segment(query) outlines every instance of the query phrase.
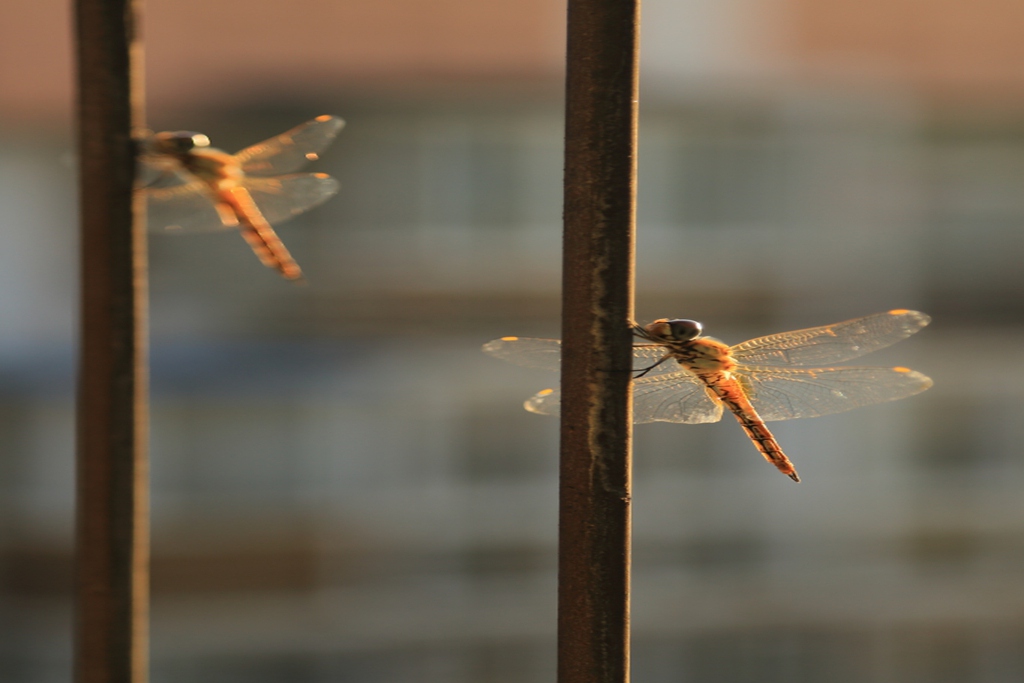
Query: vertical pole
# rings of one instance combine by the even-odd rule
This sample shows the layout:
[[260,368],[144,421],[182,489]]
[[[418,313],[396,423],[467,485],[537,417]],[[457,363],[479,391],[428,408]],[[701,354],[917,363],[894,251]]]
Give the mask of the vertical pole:
[[623,683],[629,679],[629,591],[631,459],[631,335],[635,214],[639,20],[640,0],[568,0],[568,28],[563,295],[563,339],[559,558],[558,683]]
[[147,356],[146,332],[147,266],[144,213],[133,197],[136,152],[131,132],[143,125],[142,54],[137,33],[141,0],[75,0],[77,50],[78,142],[81,227],[81,304],[77,424],[77,493],[75,679],[77,683],[145,683],[147,677],[148,595]]

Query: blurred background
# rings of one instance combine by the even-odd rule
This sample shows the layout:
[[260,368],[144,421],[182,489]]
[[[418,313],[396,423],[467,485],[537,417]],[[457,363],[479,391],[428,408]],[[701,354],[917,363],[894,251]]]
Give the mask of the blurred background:
[[[564,3],[556,0],[213,0],[149,0],[145,23],[151,127],[199,130],[231,152],[325,113],[348,121],[337,141],[313,167],[342,181],[338,197],[279,229],[311,283],[295,287],[262,266],[236,233],[152,237],[153,679],[155,683],[538,682],[554,679],[557,421],[523,412],[521,401],[556,378],[484,358],[478,347],[499,335],[558,337]],[[1024,327],[1024,6],[1013,0],[645,0],[644,17],[637,316],[695,318],[726,342],[898,308],[918,308],[935,317],[931,328],[865,362],[908,365],[934,377],[936,387],[919,397],[831,417],[777,424],[775,431],[805,481],[797,486],[762,461],[736,424],[639,426],[635,446],[634,678],[649,683],[947,683],[1024,681]],[[0,593],[0,670],[10,683],[58,683],[70,678],[76,238],[69,3],[41,0],[9,7],[0,26]]]

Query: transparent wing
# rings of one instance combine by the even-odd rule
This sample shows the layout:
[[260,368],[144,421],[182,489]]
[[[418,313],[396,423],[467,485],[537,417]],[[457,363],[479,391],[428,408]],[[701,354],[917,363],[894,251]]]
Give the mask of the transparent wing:
[[900,399],[922,392],[932,386],[932,380],[921,373],[902,367],[785,368],[739,366],[734,373],[743,386],[751,403],[764,421],[772,421],[829,415],[868,405]]
[[791,366],[809,366],[836,363],[852,359],[885,347],[912,335],[930,322],[929,316],[920,312],[907,310],[893,310],[831,325],[787,332],[753,339],[731,347],[733,358],[746,365]]
[[[150,229],[189,232],[199,232],[236,227],[236,224],[225,224],[215,206],[216,198],[203,181],[196,180],[182,185],[145,190],[147,197],[148,222]],[[296,174],[272,178],[245,178],[241,185],[247,189],[266,220],[274,226],[322,203],[338,191],[338,182],[325,174]]]
[[[641,378],[634,382],[634,421],[638,423],[661,421],[699,423],[716,421],[721,418],[722,408],[705,395],[703,384],[693,375],[680,369],[678,363],[671,359],[658,367],[674,367],[675,371]],[[486,343],[482,348],[485,353],[521,366],[556,371],[560,368],[561,345],[559,340],[530,338],[506,337]],[[560,408],[560,389],[545,389],[527,400],[523,406],[530,412],[548,415],[557,415]],[[659,347],[634,347],[634,364],[640,367],[648,367],[662,358],[665,352]]]
[[[900,399],[922,392],[932,385],[931,379],[920,373],[904,368],[857,367],[812,369],[752,368],[745,367],[736,373],[752,404],[762,419],[770,421],[829,415],[872,404]],[[710,396],[699,379],[686,371],[642,378],[634,382],[633,396],[634,423],[647,423],[660,421],[691,424],[717,422],[723,415],[723,404]],[[558,389],[545,389],[526,401],[524,407],[530,412],[557,416],[560,406],[560,393]]]
[[161,163],[160,159],[153,155],[139,155],[137,162],[136,188],[179,185],[187,181],[182,174],[171,173],[165,163]]
[[316,160],[321,152],[331,143],[344,124],[339,117],[325,115],[316,118],[279,135],[247,148],[234,155],[246,175],[265,176],[285,174],[295,171],[311,161]]
[[523,367],[534,368],[556,371],[560,369],[561,344],[559,340],[553,339],[509,337],[505,337],[485,343],[482,348],[483,352],[495,357]]
[[147,224],[150,230],[159,230],[194,232],[208,231],[236,227],[224,223],[215,206],[214,196],[205,183],[197,180],[176,186],[145,189],[147,201]]
[[[534,338],[505,337],[487,343],[481,348],[485,353],[520,366],[555,371],[560,370],[561,340]],[[634,346],[634,370],[645,370],[659,361],[665,356],[665,349],[656,345]],[[682,369],[674,359],[668,359],[648,374],[660,374],[668,372],[677,372]]]
[[524,408],[530,412],[547,415],[558,415],[560,410],[560,389],[546,389],[539,392],[524,402]]
[[[723,411],[722,405],[709,397],[702,383],[694,376],[684,372],[679,372],[639,380],[634,383],[634,399],[633,406],[635,423],[647,423],[659,421],[682,423],[699,423],[716,422],[721,418]],[[537,393],[523,404],[527,411],[547,415],[558,415],[560,408],[560,390],[551,388]]]
[[633,410],[635,423],[665,422],[686,423],[692,424],[716,422],[720,420],[723,413],[722,404],[708,395],[704,385],[697,377],[686,371],[680,371],[638,379],[633,384]]
[[283,222],[324,202],[338,191],[338,182],[326,174],[318,173],[288,175],[270,178],[246,178],[242,184],[248,191],[268,223],[273,225]]

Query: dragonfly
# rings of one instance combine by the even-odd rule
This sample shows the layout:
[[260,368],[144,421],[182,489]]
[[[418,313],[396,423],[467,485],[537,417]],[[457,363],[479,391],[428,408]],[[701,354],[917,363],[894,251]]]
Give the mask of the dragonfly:
[[[633,332],[642,342],[633,346],[633,416],[634,422],[710,423],[719,421],[727,407],[764,458],[797,483],[801,478],[764,422],[835,414],[863,406],[905,398],[928,389],[933,383],[929,377],[903,366],[883,367],[831,366],[889,346],[917,332],[931,321],[925,313],[899,308],[834,324],[759,337],[733,346],[703,335],[703,324],[689,319],[659,319],[645,326],[632,322]],[[559,370],[562,342],[552,339],[505,337],[484,344],[483,352],[524,367]],[[560,390],[547,388],[526,400],[524,407],[531,412],[550,415],[559,413]]]
[[338,182],[325,173],[293,173],[309,162],[318,159],[321,152],[331,143],[344,124],[339,117],[323,115],[267,140],[246,148],[233,155],[211,146],[208,136],[192,131],[170,131],[146,135],[142,141],[140,157],[142,182],[140,189],[146,197],[148,223],[153,230],[192,232],[236,228],[263,264],[277,271],[287,280],[301,281],[302,271],[272,227],[324,202],[338,191]]

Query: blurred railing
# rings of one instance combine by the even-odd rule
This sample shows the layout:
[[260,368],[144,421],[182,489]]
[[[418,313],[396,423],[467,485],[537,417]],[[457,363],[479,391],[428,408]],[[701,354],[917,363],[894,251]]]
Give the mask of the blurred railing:
[[142,60],[137,33],[141,0],[76,0],[75,7],[77,50],[79,187],[81,219],[81,295],[77,430],[77,492],[75,680],[79,683],[143,683],[147,678],[148,583],[147,368],[146,347],[147,259],[144,215],[133,199],[136,158],[132,132],[143,125]]

